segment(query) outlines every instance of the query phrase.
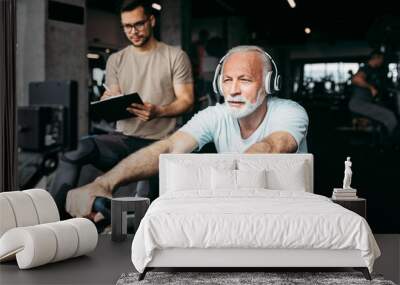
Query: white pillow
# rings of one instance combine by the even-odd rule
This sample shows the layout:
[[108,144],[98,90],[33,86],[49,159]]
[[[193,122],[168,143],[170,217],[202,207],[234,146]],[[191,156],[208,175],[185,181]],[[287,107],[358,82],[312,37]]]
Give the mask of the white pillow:
[[167,172],[166,187],[168,191],[202,190],[211,190],[211,169],[213,168],[217,169],[230,170],[234,169],[236,164],[235,160],[203,160],[178,159],[174,161],[170,161],[166,164]]
[[286,158],[279,160],[271,161],[260,159],[238,159],[238,166],[239,170],[253,170],[266,169],[266,175],[267,187],[265,188],[276,190],[303,191],[311,188],[308,173],[310,171],[305,160],[295,160]]
[[212,168],[211,173],[211,184],[212,184],[211,188],[214,190],[222,189],[227,190],[238,190],[242,188],[266,188],[267,185],[266,180],[266,170],[228,170],[218,169]]
[[211,168],[211,189],[216,190],[220,189],[231,190],[235,190],[236,188],[236,172],[235,170]]
[[236,170],[237,180],[237,188],[267,188],[267,172],[264,168],[263,170]]
[[169,173],[167,189],[173,191],[182,191],[194,189],[210,189],[210,167],[188,167],[182,164],[170,163],[168,171]]
[[267,171],[267,175],[268,187],[269,189],[278,190],[301,191],[306,191],[307,187],[306,176],[305,177],[302,164],[297,164],[295,168],[286,169],[285,171],[275,169]]

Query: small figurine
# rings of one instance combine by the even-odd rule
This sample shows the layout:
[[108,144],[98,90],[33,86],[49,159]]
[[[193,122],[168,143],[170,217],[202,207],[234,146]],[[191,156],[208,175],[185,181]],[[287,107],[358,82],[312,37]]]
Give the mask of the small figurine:
[[352,162],[350,161],[350,157],[347,157],[347,160],[344,162],[345,166],[344,176],[343,185],[343,189],[352,189],[351,184],[352,174],[351,165],[352,167]]

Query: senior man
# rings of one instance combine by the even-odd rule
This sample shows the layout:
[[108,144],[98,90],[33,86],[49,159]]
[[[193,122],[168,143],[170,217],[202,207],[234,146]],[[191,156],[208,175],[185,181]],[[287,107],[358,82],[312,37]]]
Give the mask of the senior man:
[[185,125],[169,137],[155,143],[132,154],[123,160],[111,170],[87,185],[69,192],[67,200],[67,211],[73,216],[85,216],[89,214],[94,200],[96,196],[111,197],[114,189],[123,184],[152,176],[158,172],[159,155],[163,153],[189,153],[209,142],[214,142],[219,153],[284,153],[307,152],[306,139],[308,124],[308,117],[306,111],[298,104],[290,100],[282,99],[269,95],[275,91],[279,90],[279,77],[276,65],[272,58],[262,49],[256,46],[239,46],[230,50],[222,60],[217,68],[214,82],[215,88],[225,99],[225,103],[210,107],[198,113]]

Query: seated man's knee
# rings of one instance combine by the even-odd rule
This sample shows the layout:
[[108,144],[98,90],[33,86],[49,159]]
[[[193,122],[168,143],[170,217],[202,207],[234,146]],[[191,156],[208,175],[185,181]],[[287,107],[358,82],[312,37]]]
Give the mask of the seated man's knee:
[[159,194],[158,179],[158,177],[152,177],[150,178],[151,179],[138,181],[136,189],[136,197],[144,197],[149,198],[151,202],[157,198],[158,198]]
[[148,197],[150,191],[149,180],[142,180],[137,182],[136,192],[136,196],[139,197]]
[[62,156],[61,160],[70,163],[83,165],[81,164],[87,164],[92,162],[97,158],[98,154],[98,148],[93,137],[87,137],[79,141],[77,149],[66,153]]

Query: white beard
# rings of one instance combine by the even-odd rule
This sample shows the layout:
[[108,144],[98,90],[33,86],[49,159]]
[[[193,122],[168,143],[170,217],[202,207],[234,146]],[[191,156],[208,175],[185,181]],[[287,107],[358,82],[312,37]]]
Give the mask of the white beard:
[[[226,96],[224,104],[228,111],[228,112],[233,118],[238,119],[243,118],[249,115],[255,111],[263,102],[265,97],[262,90],[259,90],[259,91],[257,95],[257,99],[255,103],[252,103],[244,98],[243,96],[237,96],[233,97],[229,96]],[[228,101],[235,101],[244,102],[245,104],[243,107],[239,108],[233,107],[229,105]]]

